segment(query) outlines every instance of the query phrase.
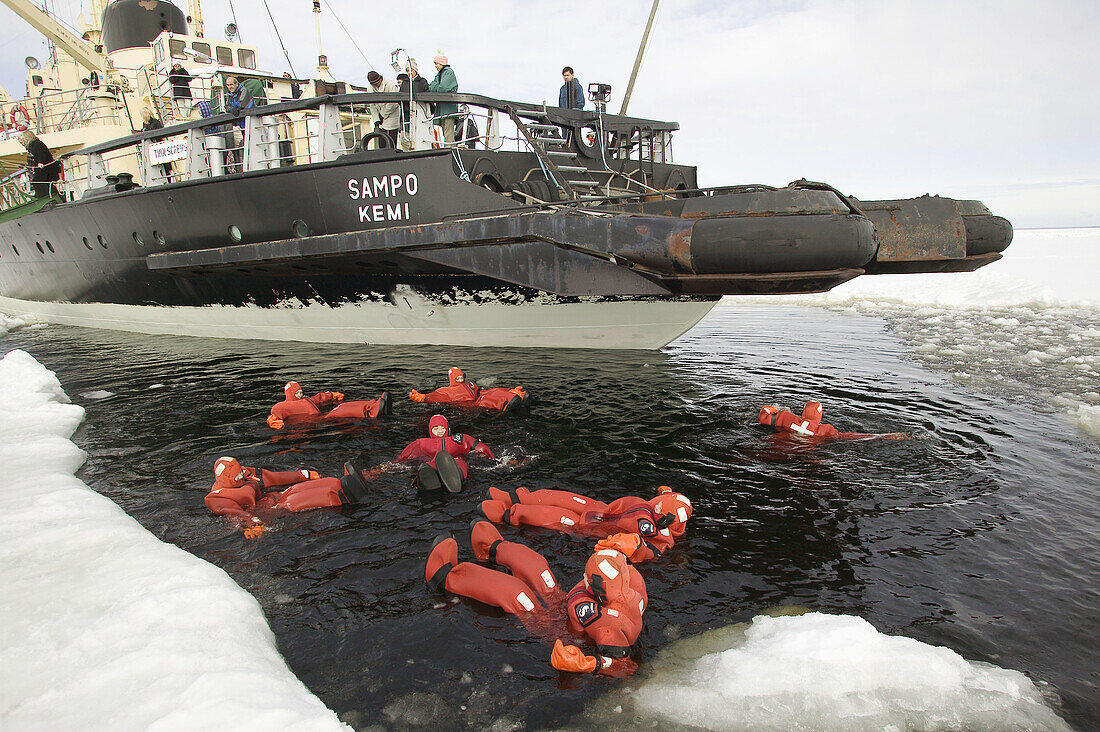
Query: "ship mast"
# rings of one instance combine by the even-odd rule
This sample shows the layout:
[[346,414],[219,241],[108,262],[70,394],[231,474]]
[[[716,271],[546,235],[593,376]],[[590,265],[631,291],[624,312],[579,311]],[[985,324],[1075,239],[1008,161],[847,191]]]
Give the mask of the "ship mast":
[[640,67],[649,36],[659,4],[659,0],[654,0],[644,33],[638,51],[625,95],[623,101],[619,115],[625,116],[632,92]]
[[201,0],[188,0],[188,18],[190,30],[193,36],[203,37],[203,25],[201,5]]
[[84,41],[69,31],[43,11],[26,0],[0,0],[5,5],[67,53],[80,65],[90,70],[104,72],[106,67],[106,57],[92,48]]
[[321,39],[321,30],[320,17],[321,9],[320,0],[313,0],[313,13],[315,14],[317,38],[318,56],[318,64],[317,68],[318,78],[325,80],[331,80],[329,69],[327,62],[327,58],[323,53]]

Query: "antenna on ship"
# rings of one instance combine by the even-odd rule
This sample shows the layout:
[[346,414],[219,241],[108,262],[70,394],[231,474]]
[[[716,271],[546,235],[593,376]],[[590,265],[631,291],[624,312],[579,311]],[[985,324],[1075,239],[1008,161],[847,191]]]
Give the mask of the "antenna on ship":
[[315,14],[317,38],[318,56],[318,64],[317,68],[318,78],[325,80],[331,80],[329,69],[327,63],[327,58],[322,49],[320,20],[321,6],[320,0],[313,0],[313,13]]
[[620,112],[620,116],[624,116],[631,98],[633,87],[638,74],[644,53],[653,24],[660,0],[654,0],[644,33],[639,48],[627,88],[625,94]]

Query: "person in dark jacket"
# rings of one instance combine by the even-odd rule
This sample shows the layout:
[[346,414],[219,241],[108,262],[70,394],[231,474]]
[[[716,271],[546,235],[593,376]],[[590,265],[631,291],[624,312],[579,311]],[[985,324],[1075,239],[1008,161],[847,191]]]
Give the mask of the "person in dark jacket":
[[[419,75],[417,63],[414,59],[409,59],[405,74],[397,76],[400,83],[399,92],[405,95],[414,95],[430,91],[427,80]],[[402,150],[413,150],[413,144],[417,136],[411,126],[410,104],[407,100],[401,103],[402,111]],[[417,112],[422,124],[431,118],[431,112],[427,104],[418,102]]]
[[[428,86],[429,91],[443,93],[458,93],[458,84],[456,76],[449,64],[448,58],[440,52],[432,59],[438,73]],[[444,139],[448,144],[453,144],[455,140],[455,124],[459,110],[457,104],[452,102],[441,102],[436,105],[433,123],[443,127]]]
[[61,169],[60,163],[54,159],[48,147],[29,130],[25,130],[20,135],[19,140],[28,151],[27,160],[27,167],[30,177],[33,193],[36,198],[46,198],[50,196],[53,184],[60,179]]
[[190,87],[192,76],[184,69],[180,63],[176,62],[173,65],[168,77],[170,83],[178,117],[182,119],[188,116],[192,101],[192,93]]
[[559,91],[559,107],[569,109],[583,110],[585,105],[584,93],[582,84],[575,78],[573,68],[567,65],[562,71],[562,75],[565,83],[561,87]]

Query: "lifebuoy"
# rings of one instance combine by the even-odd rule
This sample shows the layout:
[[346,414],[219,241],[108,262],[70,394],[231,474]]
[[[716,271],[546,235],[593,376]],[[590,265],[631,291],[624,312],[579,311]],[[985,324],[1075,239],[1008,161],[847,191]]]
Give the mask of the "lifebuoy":
[[[30,125],[30,117],[26,108],[21,104],[16,104],[11,110],[9,114],[12,125],[20,132],[28,130]],[[19,121],[20,115],[24,121]]]

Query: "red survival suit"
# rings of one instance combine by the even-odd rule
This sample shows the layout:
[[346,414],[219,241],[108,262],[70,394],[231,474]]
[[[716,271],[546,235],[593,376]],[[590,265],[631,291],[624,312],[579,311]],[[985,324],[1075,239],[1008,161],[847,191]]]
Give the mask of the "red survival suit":
[[490,409],[506,412],[519,407],[527,399],[527,393],[522,386],[516,386],[512,390],[498,387],[483,389],[465,380],[464,372],[455,366],[448,370],[449,385],[435,390],[427,394],[422,394],[414,389],[408,396],[415,402],[442,403]]
[[[449,423],[443,415],[433,415],[429,422],[429,437],[418,439],[407,445],[396,459],[397,462],[418,461],[425,462],[434,468],[436,455],[443,450],[455,458],[464,479],[468,476],[469,466],[462,457],[468,453],[474,452],[495,460],[495,456],[489,447],[470,435],[458,434],[450,434]],[[437,431],[436,427],[443,427]]]
[[584,577],[567,595],[566,602],[568,623],[572,632],[585,635],[596,644],[597,652],[595,657],[584,655],[580,649],[557,640],[551,655],[551,663],[557,670],[581,672],[606,672],[621,675],[633,671],[636,666],[628,657],[632,646],[642,629],[644,612],[648,604],[646,586],[639,572],[628,563],[628,554],[635,552],[640,540],[636,535],[620,534],[598,541],[595,552],[586,563]]
[[345,419],[354,420],[366,418],[375,418],[389,411],[389,394],[385,392],[376,400],[343,402],[344,393],[332,391],[319,392],[312,397],[304,397],[301,387],[297,382],[291,381],[284,386],[285,400],[272,406],[267,422],[271,428],[280,429],[288,422],[305,422],[316,419]]
[[[433,547],[425,567],[425,580],[433,592],[446,591],[498,607],[516,616],[527,626],[543,635],[560,636],[564,629],[548,627],[546,622],[563,601],[563,594],[545,558],[537,552],[521,544],[505,541],[490,523],[480,522],[473,527],[471,542],[475,555],[482,560],[489,560],[510,570],[510,574],[457,559],[457,543],[452,537],[441,540]],[[570,630],[590,636],[603,651],[597,658],[585,657],[579,649],[556,642],[552,663],[561,670],[628,673],[636,667],[627,656],[641,629],[641,616],[647,602],[644,582],[636,570],[628,566],[625,554],[604,548],[589,562],[595,574],[590,576],[587,565],[585,578],[567,598]],[[577,592],[592,583],[607,591],[598,597],[593,593]],[[623,578],[627,578],[627,592],[622,591]]]
[[[262,520],[253,514],[253,509],[265,510],[278,509],[297,511],[356,503],[363,499],[366,493],[364,484],[358,476],[346,476],[342,479],[320,477],[317,472],[307,470],[285,471],[272,471],[241,466],[234,457],[220,457],[214,464],[215,482],[203,501],[214,514],[230,516],[252,538],[263,531]],[[285,491],[263,493],[266,488],[289,486]]]
[[647,500],[634,496],[626,496],[607,504],[572,492],[546,489],[532,492],[522,487],[513,492],[489,488],[491,499],[481,503],[482,510],[491,521],[516,526],[527,525],[567,532],[603,536],[626,532],[639,536],[640,542],[629,555],[631,563],[640,563],[658,557],[670,548],[684,532],[692,511],[691,501],[667,486],[659,486],[657,497]]
[[875,437],[885,439],[906,439],[907,435],[903,433],[891,433],[871,434],[848,432],[841,432],[831,425],[821,422],[823,411],[821,403],[816,401],[807,401],[801,417],[772,405],[764,406],[758,416],[758,423],[774,427],[777,431],[812,438],[854,439]]

